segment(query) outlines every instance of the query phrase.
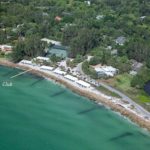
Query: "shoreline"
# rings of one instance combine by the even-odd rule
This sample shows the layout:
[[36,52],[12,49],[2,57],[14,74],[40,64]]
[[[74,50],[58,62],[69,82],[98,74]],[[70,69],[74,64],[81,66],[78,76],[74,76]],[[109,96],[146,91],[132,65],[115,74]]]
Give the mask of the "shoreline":
[[[150,120],[147,120],[141,117],[137,114],[124,108],[123,107],[116,104],[105,97],[103,97],[99,94],[97,94],[91,91],[85,90],[87,89],[80,88],[70,83],[70,82],[63,79],[56,75],[49,74],[45,72],[38,70],[32,69],[34,70],[32,70],[28,72],[45,78],[46,78],[62,85],[69,89],[75,93],[76,93],[89,99],[97,103],[100,103],[105,106],[110,108],[112,110],[116,112],[118,112],[122,115],[128,118],[133,122],[140,126],[140,127],[145,128],[149,131],[150,131]],[[13,68],[17,68],[23,70],[27,70],[31,69],[31,67],[25,66],[18,64],[16,64],[6,60],[0,60],[0,65],[9,67]]]

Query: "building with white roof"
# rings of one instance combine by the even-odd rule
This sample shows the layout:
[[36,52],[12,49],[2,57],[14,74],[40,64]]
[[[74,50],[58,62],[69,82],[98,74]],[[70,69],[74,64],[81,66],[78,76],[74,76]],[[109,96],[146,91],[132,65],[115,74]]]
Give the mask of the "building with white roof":
[[90,84],[84,81],[80,80],[79,80],[75,82],[77,83],[77,84],[85,88],[90,88],[92,86]]
[[126,38],[123,36],[118,37],[115,41],[116,43],[117,44],[121,46],[124,45],[125,41],[126,43]]
[[102,76],[112,77],[116,74],[117,74],[118,71],[119,70],[111,66],[101,66],[99,67],[95,67],[95,71],[96,71],[99,77]]
[[47,71],[51,71],[55,68],[48,66],[41,66],[40,69],[43,70]]
[[12,49],[13,47],[9,45],[0,45],[0,50],[4,52],[8,52],[9,50],[9,52],[13,50]]
[[67,73],[63,71],[57,69],[56,68],[53,72],[60,75],[66,75]]
[[65,75],[64,77],[69,80],[75,82],[79,79],[75,77],[70,75]]
[[35,58],[36,60],[43,61],[47,61],[48,63],[49,59],[50,58],[39,56]]
[[33,61],[26,60],[22,60],[20,63],[22,64],[34,66],[35,65],[31,62]]
[[50,44],[51,43],[52,44],[61,46],[61,42],[59,41],[52,40],[47,38],[43,38],[40,40],[48,43],[46,44]]

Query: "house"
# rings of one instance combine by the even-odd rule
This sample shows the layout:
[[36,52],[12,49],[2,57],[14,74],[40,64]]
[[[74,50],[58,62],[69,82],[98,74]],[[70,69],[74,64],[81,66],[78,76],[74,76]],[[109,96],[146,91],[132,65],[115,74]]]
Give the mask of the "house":
[[146,18],[146,16],[141,16],[140,19],[142,20]]
[[84,1],[89,7],[91,5],[91,1]]
[[124,45],[125,41],[126,43],[126,38],[123,36],[118,37],[115,41],[115,43],[121,46]]
[[60,22],[62,19],[60,16],[56,16],[55,18],[55,22],[56,21]]
[[95,56],[92,56],[88,55],[87,57],[87,61],[89,61]]
[[108,50],[112,50],[112,46],[107,46],[106,50],[107,49]]
[[104,76],[108,77],[112,77],[118,73],[118,69],[115,68],[111,66],[104,66],[98,65],[94,67],[94,68],[96,72],[99,77],[106,77]]
[[50,44],[57,45],[61,46],[61,42],[59,41],[52,40],[47,38],[43,38],[40,40],[48,43],[46,44]]
[[104,18],[104,15],[97,15],[96,18],[98,20],[100,20]]
[[12,46],[8,45],[0,45],[0,51],[5,52],[12,52],[13,48]]
[[135,60],[131,60],[132,64],[131,68],[133,69],[131,70],[138,72],[140,70],[143,65],[143,63],[138,62]]
[[76,81],[76,83],[82,87],[86,88],[90,88],[92,86],[90,84],[84,81],[80,80]]
[[111,49],[111,55],[117,55],[118,54],[118,50],[117,49],[113,49],[112,51]]
[[137,72],[132,70],[131,72],[130,70],[130,75],[134,76],[137,75]]
[[52,46],[47,49],[46,48],[47,54],[46,56],[49,57],[53,55],[55,55],[56,56],[64,59],[67,58],[68,54],[67,50],[68,52],[68,47],[56,45]]

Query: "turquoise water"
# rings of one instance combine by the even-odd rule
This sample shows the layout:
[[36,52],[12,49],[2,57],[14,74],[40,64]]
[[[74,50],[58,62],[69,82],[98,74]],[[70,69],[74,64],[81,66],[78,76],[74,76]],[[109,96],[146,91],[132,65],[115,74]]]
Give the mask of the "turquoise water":
[[[75,94],[64,88],[51,82],[39,77],[28,74],[26,74],[10,80],[10,77],[21,71],[15,69],[0,67],[0,150],[150,150],[150,136],[147,132],[133,124],[126,119],[107,109],[92,102],[85,98]],[[13,82],[11,87],[7,85],[11,85],[9,81]]]

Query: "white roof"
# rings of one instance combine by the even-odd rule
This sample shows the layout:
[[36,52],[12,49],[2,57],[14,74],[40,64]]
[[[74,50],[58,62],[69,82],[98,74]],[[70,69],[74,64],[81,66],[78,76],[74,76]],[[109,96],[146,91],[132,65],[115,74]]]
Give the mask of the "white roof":
[[47,70],[51,70],[49,71],[53,70],[53,67],[47,66],[41,66],[40,69]]
[[114,68],[111,66],[104,66],[97,68],[96,66],[95,71],[99,71],[108,72],[115,72],[119,69]]
[[96,66],[95,71],[97,72],[101,72],[107,75],[108,76],[114,76],[114,75],[117,71],[119,69],[114,68],[111,66],[102,66],[98,68]]
[[3,50],[7,49],[12,50],[13,47],[9,45],[0,45],[0,49]]
[[81,80],[77,80],[79,81],[76,81],[76,83],[85,87],[89,88],[91,85],[88,83]]
[[32,64],[32,61],[27,60],[23,60],[19,63],[30,64]]
[[44,41],[48,43],[48,44],[51,43],[57,45],[61,45],[61,43],[62,42],[53,40],[46,38],[42,38],[41,41]]
[[62,75],[65,75],[66,73],[66,72],[56,69],[55,68],[54,73]]
[[68,79],[73,81],[77,81],[79,79],[75,77],[70,75],[65,75],[64,77]]
[[49,61],[49,58],[45,57],[38,56],[38,57],[35,58],[41,60]]

